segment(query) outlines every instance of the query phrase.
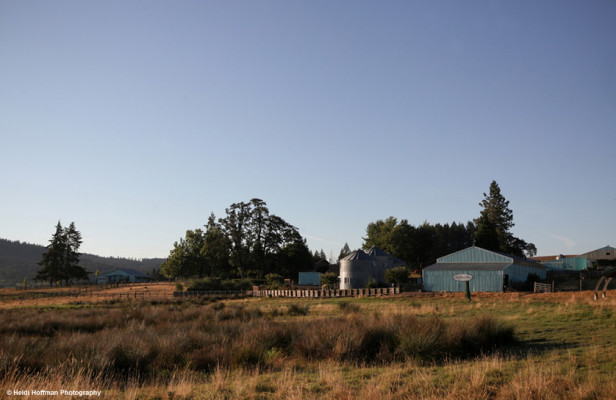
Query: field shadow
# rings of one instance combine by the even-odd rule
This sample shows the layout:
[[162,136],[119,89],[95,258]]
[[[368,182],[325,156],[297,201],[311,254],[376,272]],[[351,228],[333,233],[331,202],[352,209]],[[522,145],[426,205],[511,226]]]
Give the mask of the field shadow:
[[574,341],[550,340],[546,338],[533,338],[535,339],[523,340],[518,340],[516,345],[509,347],[509,355],[519,359],[526,358],[531,355],[541,355],[541,354],[556,350],[573,349],[580,347],[580,342]]

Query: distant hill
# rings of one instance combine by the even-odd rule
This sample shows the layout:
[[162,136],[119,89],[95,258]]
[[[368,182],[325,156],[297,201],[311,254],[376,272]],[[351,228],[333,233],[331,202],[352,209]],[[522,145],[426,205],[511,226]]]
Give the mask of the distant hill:
[[[22,283],[25,276],[32,283],[37,272],[41,267],[37,264],[42,260],[42,255],[46,250],[45,246],[14,241],[4,239],[0,239],[0,287],[11,286]],[[146,274],[151,274],[153,270],[159,269],[162,263],[165,259],[158,258],[137,260],[133,259],[110,257],[104,257],[88,254],[82,254],[80,257],[80,265],[86,269],[92,278],[97,270],[101,273],[107,272],[117,268],[128,268],[136,270]]]

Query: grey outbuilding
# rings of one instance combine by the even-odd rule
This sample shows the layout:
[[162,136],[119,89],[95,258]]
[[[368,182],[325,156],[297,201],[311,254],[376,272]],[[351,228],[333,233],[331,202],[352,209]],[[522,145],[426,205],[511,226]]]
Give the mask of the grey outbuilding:
[[363,288],[371,281],[381,284],[385,284],[385,271],[391,268],[405,265],[403,261],[392,255],[376,247],[372,247],[366,252],[358,249],[340,260],[340,289],[350,289]]

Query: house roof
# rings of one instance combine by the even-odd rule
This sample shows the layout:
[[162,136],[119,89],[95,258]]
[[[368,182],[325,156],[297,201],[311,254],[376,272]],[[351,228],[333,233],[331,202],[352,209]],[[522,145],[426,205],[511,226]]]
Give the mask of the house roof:
[[329,273],[334,273],[338,275],[339,275],[340,271],[340,267],[339,264],[330,264],[330,265],[327,271]]
[[560,258],[576,258],[581,257],[578,255],[552,255],[548,256],[536,256],[529,259],[540,262],[553,261],[554,261]]
[[437,263],[512,263],[514,256],[494,251],[488,250],[476,246],[472,246],[444,256],[437,259]]
[[545,267],[534,261],[509,254],[488,250],[476,246],[472,246],[467,248],[439,258],[435,264],[426,268],[442,265],[456,265],[463,269],[485,269],[499,265],[499,268],[505,268],[512,264],[528,266],[540,269],[545,269]]
[[604,247],[587,252],[581,255],[581,256],[588,257],[592,255],[594,254],[592,253],[605,252],[614,253],[616,250],[616,248],[613,247],[608,245]]
[[393,263],[398,264],[405,264],[405,262],[393,255],[375,246],[374,246],[369,249],[365,252],[370,256],[377,257],[386,257],[390,258]]
[[133,269],[121,268],[117,268],[109,272],[103,273],[105,274],[100,274],[99,277],[103,276],[107,276],[118,275],[117,272],[124,272],[124,274],[139,277],[143,277],[148,278],[148,276],[139,271]]
[[423,269],[428,270],[435,271],[440,270],[444,271],[463,270],[477,270],[492,271],[503,270],[509,266],[514,264],[510,263],[484,263],[480,264],[460,263],[437,263]]
[[383,256],[392,257],[392,255],[381,249],[375,246],[373,246],[365,252],[367,254],[371,256]]

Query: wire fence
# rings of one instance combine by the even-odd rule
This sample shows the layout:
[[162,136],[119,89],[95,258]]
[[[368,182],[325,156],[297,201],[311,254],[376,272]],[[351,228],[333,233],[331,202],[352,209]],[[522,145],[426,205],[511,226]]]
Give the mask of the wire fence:
[[[155,290],[149,291],[148,287],[154,288],[160,285],[168,285],[168,282],[148,282],[147,285],[140,283],[121,283],[91,284],[74,286],[63,288],[53,288],[46,286],[28,287],[27,289],[21,288],[15,292],[3,294],[0,294],[0,301],[27,300],[53,298],[81,298],[88,299],[101,298],[116,299],[139,298],[172,298],[174,294],[170,291]],[[119,289],[126,289],[127,287],[130,291],[121,293],[108,292],[108,290]]]

